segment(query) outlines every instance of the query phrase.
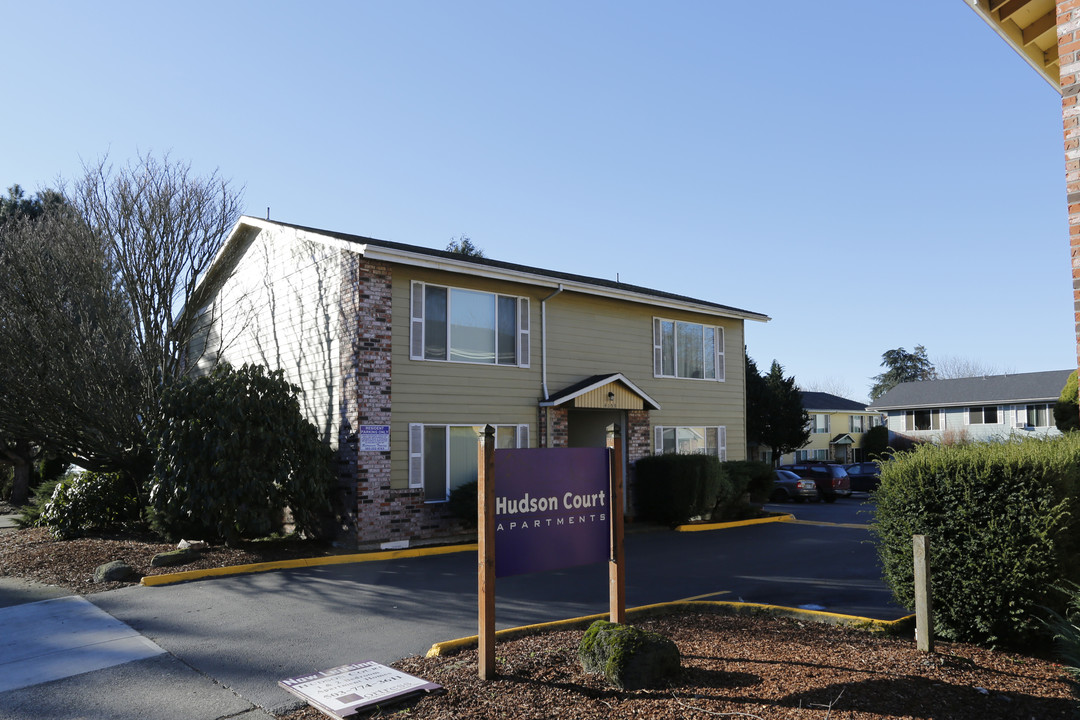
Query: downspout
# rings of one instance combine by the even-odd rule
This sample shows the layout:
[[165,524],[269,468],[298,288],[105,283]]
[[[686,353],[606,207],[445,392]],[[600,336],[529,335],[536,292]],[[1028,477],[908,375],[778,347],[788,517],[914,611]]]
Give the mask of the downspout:
[[563,292],[563,285],[560,283],[555,291],[541,300],[541,336],[542,352],[541,363],[543,400],[548,401],[549,395],[547,381],[547,343],[546,320],[546,305],[547,301],[552,299]]

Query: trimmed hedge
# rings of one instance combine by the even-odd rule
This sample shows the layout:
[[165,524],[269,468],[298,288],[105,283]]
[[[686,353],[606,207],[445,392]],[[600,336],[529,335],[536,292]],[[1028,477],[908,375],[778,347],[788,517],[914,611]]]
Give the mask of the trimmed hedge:
[[1039,606],[1063,609],[1065,599],[1051,588],[1064,582],[1080,580],[1080,526],[1077,522],[1077,490],[1080,485],[1080,433],[1050,440],[1029,439],[997,443],[976,443],[950,446],[924,445],[900,454],[882,465],[881,484],[874,497],[878,506],[873,529],[886,581],[898,602],[909,609],[914,606],[912,535],[927,535],[930,545],[931,590],[937,634],[947,639],[994,645],[1024,646],[1040,638]]
[[732,497],[734,489],[717,457],[700,454],[678,454],[670,453],[642,458],[636,462],[638,497],[638,512],[645,519],[672,525],[684,523],[692,518],[711,514],[719,499]]

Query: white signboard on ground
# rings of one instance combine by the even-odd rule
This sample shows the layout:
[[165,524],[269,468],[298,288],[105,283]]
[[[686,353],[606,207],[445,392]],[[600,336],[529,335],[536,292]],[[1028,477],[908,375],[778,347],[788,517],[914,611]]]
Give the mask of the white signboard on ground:
[[327,714],[342,719],[363,709],[388,703],[418,693],[442,690],[441,686],[372,661],[365,661],[318,672],[313,674],[279,681],[280,686]]

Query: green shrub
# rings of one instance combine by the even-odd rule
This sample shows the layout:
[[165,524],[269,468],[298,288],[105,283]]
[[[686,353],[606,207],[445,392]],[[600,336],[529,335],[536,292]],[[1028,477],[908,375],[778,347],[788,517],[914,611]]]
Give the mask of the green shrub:
[[1048,610],[1049,619],[1045,623],[1052,633],[1058,649],[1058,653],[1068,675],[1068,681],[1074,697],[1080,698],[1080,585],[1070,582],[1064,591],[1067,596],[1067,607],[1064,611]]
[[717,457],[700,454],[665,454],[639,459],[636,464],[638,497],[638,511],[644,518],[667,524],[681,524],[694,517],[712,514],[719,497],[731,497],[732,489]]
[[62,479],[54,479],[40,484],[33,490],[27,503],[20,508],[20,514],[17,520],[18,525],[23,528],[37,527],[41,525],[40,519],[46,505],[51,499],[56,486],[60,483]]
[[734,486],[734,492],[737,497],[741,497],[745,493],[749,493],[750,502],[762,503],[767,501],[773,490],[775,482],[775,471],[769,463],[755,461],[728,461],[723,463],[723,467]]
[[889,433],[887,426],[883,425],[878,425],[868,429],[862,436],[860,447],[867,459],[883,459],[890,454]]
[[451,513],[470,527],[476,526],[478,522],[478,481],[473,481],[459,486],[451,490],[448,502],[448,507]]
[[283,373],[248,364],[237,370],[221,363],[210,375],[182,380],[163,393],[160,415],[151,435],[157,455],[150,492],[154,528],[173,538],[181,536],[231,540],[264,536],[282,529],[285,507],[290,510],[298,532],[317,536],[330,505],[332,450],[320,441],[317,430],[302,416],[297,395],[299,388],[285,381]]
[[125,477],[117,473],[87,472],[69,474],[55,484],[51,497],[44,503],[37,521],[38,525],[48,527],[54,536],[61,539],[76,537],[86,532],[119,531],[136,527],[140,522],[140,504],[132,483]]
[[881,484],[875,495],[877,505],[874,532],[886,581],[900,605],[914,607],[912,535],[927,535],[930,545],[931,592],[935,609],[935,629],[943,638],[995,645],[1023,645],[1038,638],[1035,607],[1054,604],[1050,587],[1062,581],[1078,579],[1079,524],[1069,522],[1080,485],[1080,435],[1073,434],[1052,440],[1033,440],[941,446],[928,444],[897,455],[882,467]]

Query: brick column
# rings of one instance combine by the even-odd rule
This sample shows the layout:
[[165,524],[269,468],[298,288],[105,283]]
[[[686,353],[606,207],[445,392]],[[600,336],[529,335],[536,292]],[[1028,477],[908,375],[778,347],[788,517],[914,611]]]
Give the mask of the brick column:
[[545,448],[563,448],[568,447],[568,408],[561,406],[553,407],[539,407],[539,440],[538,447]]
[[624,434],[624,440],[627,444],[627,492],[626,515],[632,517],[638,516],[636,484],[636,461],[652,454],[651,429],[650,415],[648,410],[629,410],[627,414],[627,427]]
[[1066,165],[1066,180],[1074,301],[1074,313],[1078,363],[1080,366],[1080,125],[1078,119],[1080,108],[1077,103],[1077,97],[1080,92],[1080,0],[1058,0],[1057,5],[1057,25],[1065,157]]

